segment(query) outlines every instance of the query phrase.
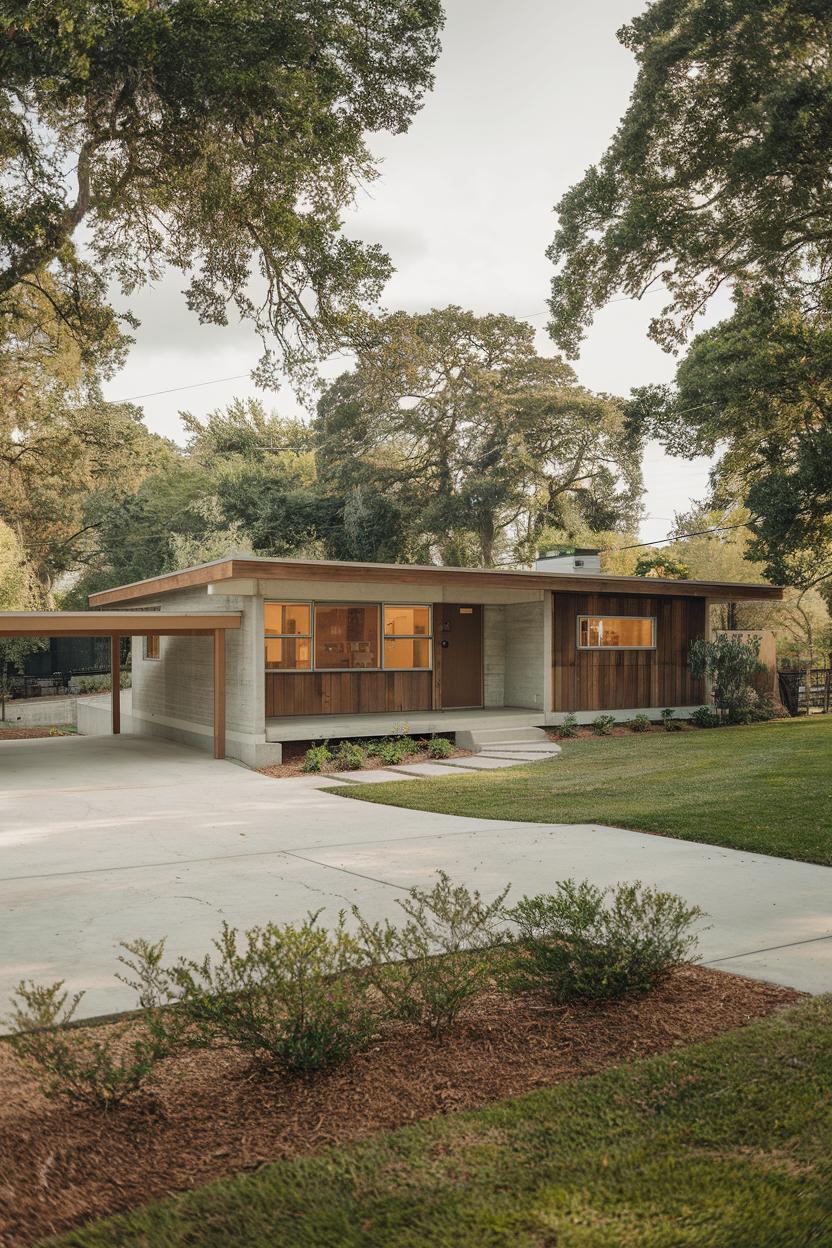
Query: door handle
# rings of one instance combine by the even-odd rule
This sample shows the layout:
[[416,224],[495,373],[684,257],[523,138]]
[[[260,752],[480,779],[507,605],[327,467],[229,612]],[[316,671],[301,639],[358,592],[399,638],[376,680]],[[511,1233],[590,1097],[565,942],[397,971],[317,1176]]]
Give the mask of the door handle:
[[446,639],[442,639],[440,643],[441,647],[443,648],[447,648],[449,644],[448,640]]

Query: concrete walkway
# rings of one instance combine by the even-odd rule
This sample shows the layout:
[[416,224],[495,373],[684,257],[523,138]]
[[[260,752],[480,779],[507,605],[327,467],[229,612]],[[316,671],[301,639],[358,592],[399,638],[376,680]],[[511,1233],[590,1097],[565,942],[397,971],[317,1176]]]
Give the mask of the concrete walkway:
[[80,1014],[88,1016],[133,1005],[132,993],[112,978],[120,940],[167,937],[169,955],[204,953],[223,919],[238,926],[299,919],[309,910],[325,906],[326,918],[355,903],[371,918],[397,915],[396,898],[413,883],[429,883],[438,866],[489,896],[511,880],[513,897],[544,890],[560,877],[587,877],[601,884],[636,878],[678,892],[707,911],[711,927],[701,935],[701,959],[729,970],[817,992],[832,990],[832,869],[610,828],[529,824],[453,817],[347,800],[326,791],[332,782],[319,777],[274,780],[167,742],[134,736],[11,741],[0,744],[0,1016],[18,979],[65,980],[72,989],[88,989]]

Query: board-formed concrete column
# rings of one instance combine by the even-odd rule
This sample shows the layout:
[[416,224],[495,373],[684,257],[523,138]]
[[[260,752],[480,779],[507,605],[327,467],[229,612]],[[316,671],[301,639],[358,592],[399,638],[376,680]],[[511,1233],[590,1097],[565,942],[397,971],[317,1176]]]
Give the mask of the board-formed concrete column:
[[213,634],[213,754],[215,759],[223,759],[225,755],[226,687],[226,638],[224,629],[214,629]]
[[120,682],[121,672],[120,649],[120,634],[113,634],[110,639],[111,643],[111,715],[112,733],[116,735],[120,734]]

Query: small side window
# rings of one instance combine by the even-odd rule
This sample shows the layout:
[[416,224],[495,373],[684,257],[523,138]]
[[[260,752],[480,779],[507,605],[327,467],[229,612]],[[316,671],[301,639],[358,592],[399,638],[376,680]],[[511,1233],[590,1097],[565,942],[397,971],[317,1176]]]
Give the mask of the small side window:
[[143,637],[143,658],[146,660],[158,660],[160,657],[160,638],[157,634]]

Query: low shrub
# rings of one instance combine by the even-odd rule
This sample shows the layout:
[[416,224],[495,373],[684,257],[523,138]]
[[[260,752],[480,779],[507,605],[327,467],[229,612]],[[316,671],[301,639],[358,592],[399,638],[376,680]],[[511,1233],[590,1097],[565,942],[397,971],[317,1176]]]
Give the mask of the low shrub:
[[[85,695],[111,691],[112,686],[112,678],[110,674],[102,674],[91,676],[76,676],[72,678],[72,684],[80,695]],[[132,686],[132,673],[128,670],[120,670],[120,689],[126,689]]]
[[680,731],[682,726],[680,721],[674,718],[674,711],[670,708],[666,708],[661,711],[662,722],[666,732],[671,732]]
[[643,714],[637,714],[626,722],[626,726],[631,732],[638,733],[648,732],[651,726],[651,722],[648,716]]
[[493,973],[493,947],[503,940],[503,906],[508,887],[490,902],[484,902],[477,890],[471,892],[462,885],[454,885],[447,874],[440,869],[436,885],[429,891],[413,887],[405,900],[398,901],[408,919],[401,927],[389,922],[369,924],[355,907],[353,911],[364,953],[367,978],[382,999],[391,1017],[419,1024],[435,1038],[454,1023],[467,1002],[483,989]]
[[386,766],[391,766],[400,764],[405,760],[406,752],[401,741],[397,739],[389,738],[380,743],[376,757]]
[[450,757],[454,750],[454,746],[452,742],[446,738],[442,737],[432,737],[427,743],[427,752],[430,758],[435,759],[444,759]]
[[603,890],[587,881],[558,881],[554,894],[526,897],[506,915],[518,926],[520,954],[509,975],[510,986],[523,991],[543,990],[560,1003],[580,999],[604,999],[648,991],[678,966],[689,961],[698,939],[689,928],[703,913],[673,893],[656,891],[635,882]]
[[312,746],[305,753],[301,768],[302,772],[310,772],[314,773],[322,771],[326,767],[333,761],[333,754],[326,743]]
[[334,755],[334,766],[339,770],[356,770],[361,769],[366,758],[366,751],[360,744],[354,741],[341,741]]
[[695,710],[690,716],[690,720],[696,727],[705,729],[718,727],[721,721],[717,712],[711,706],[703,705]]
[[357,942],[346,932],[343,912],[332,932],[317,926],[318,911],[298,925],[268,925],[251,928],[240,941],[238,932],[225,923],[214,945],[215,953],[199,962],[183,958],[165,972],[168,998],[176,1002],[176,1014],[188,1031],[189,1043],[196,1046],[230,1045],[254,1057],[263,1067],[279,1066],[291,1073],[312,1071],[336,1064],[368,1044],[376,1030],[376,1020],[362,978],[355,973],[363,954]]
[[44,1093],[51,1099],[62,1099],[74,1105],[102,1109],[113,1109],[145,1086],[160,1059],[170,1051],[162,1036],[142,1023],[134,1022],[108,1027],[105,1040],[95,1037],[87,1028],[69,1025],[84,994],[79,992],[70,999],[62,980],[49,985],[37,985],[31,981],[21,981],[13,998],[13,1010],[8,1022],[13,1030],[9,1041],[19,1057],[35,1066],[42,1079]]
[[557,729],[558,735],[565,739],[577,737],[579,729],[577,718],[574,713],[568,713],[564,718],[562,722]]
[[609,714],[600,714],[592,720],[591,726],[595,734],[599,736],[607,736],[612,735],[612,730],[615,723],[615,717]]

